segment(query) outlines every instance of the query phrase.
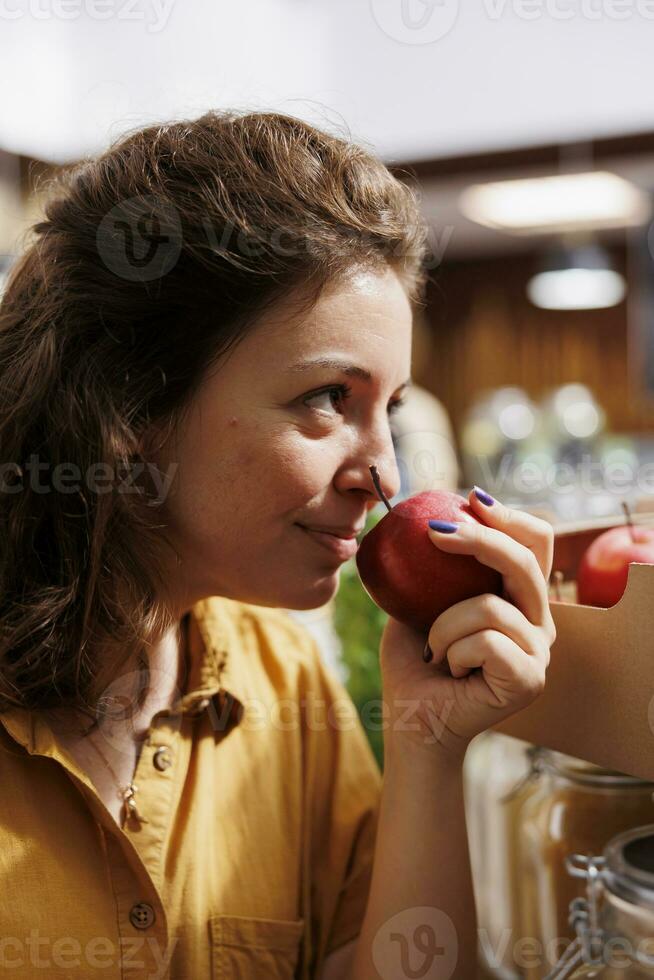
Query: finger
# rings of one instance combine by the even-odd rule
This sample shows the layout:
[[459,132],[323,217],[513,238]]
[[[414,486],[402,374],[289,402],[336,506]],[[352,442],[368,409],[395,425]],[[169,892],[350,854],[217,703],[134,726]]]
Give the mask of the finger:
[[[509,638],[492,630],[486,630],[458,641],[448,650],[448,660],[453,677],[465,676],[465,672],[478,668],[482,669],[483,679],[493,697],[495,706],[502,707],[511,704],[516,707],[529,703],[542,691],[545,681],[546,668],[534,658],[525,656],[524,652]],[[468,680],[478,682],[476,677]]]
[[533,626],[515,605],[496,595],[488,594],[461,601],[443,612],[434,622],[428,634],[428,642],[433,655],[433,663],[437,664],[445,660],[449,647],[465,637],[488,629],[495,630],[507,636],[527,654],[539,658],[547,667],[550,656],[550,641],[548,633],[543,629]]
[[547,585],[537,560],[533,552],[503,532],[475,521],[467,521],[446,526],[456,529],[451,533],[443,533],[427,525],[428,534],[435,545],[448,553],[472,555],[484,564],[499,571],[503,577],[505,587],[511,598],[533,625],[542,625],[547,622],[550,616],[547,594]]
[[552,525],[523,511],[509,508],[479,488],[474,486],[469,495],[469,504],[476,514],[488,525],[507,534],[534,553],[545,578],[549,579],[553,563],[554,533]]

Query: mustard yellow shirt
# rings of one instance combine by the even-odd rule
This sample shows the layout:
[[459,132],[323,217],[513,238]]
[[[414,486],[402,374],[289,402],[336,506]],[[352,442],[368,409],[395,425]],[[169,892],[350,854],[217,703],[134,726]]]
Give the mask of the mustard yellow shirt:
[[214,597],[194,605],[188,621],[190,671],[184,694],[173,708],[156,714],[140,755],[134,779],[140,813],[147,822],[129,818],[121,831],[99,796],[93,784],[56,739],[39,713],[15,710],[0,714],[0,976],[19,980],[85,980],[89,978],[155,980],[269,980],[320,977],[324,957],[359,934],[368,895],[382,778],[349,696],[336,676],[323,664],[312,635],[285,612]]

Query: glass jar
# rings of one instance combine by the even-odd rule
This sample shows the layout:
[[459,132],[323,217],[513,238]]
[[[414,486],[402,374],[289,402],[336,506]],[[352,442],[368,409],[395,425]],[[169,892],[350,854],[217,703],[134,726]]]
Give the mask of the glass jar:
[[619,835],[609,842],[602,857],[571,856],[566,863],[568,870],[577,880],[582,876],[586,881],[586,900],[576,899],[571,907],[571,919],[575,925],[576,939],[567,956],[568,966],[561,961],[546,980],[583,980],[654,980],[654,823]]
[[513,947],[517,938],[519,865],[516,843],[516,828],[520,808],[532,791],[537,772],[537,749],[528,743],[493,731],[487,731],[473,739],[466,753],[463,770],[466,819],[477,916],[480,961],[487,974],[500,980],[513,980],[520,976],[513,959]]
[[583,895],[583,886],[566,870],[566,860],[571,854],[588,855],[599,854],[614,835],[654,822],[654,783],[601,768],[558,752],[543,751],[539,760],[542,773],[535,790],[521,808],[518,832],[518,858],[521,869],[519,930],[521,939],[535,955],[521,958],[524,976],[529,980],[540,980],[557,961],[576,936],[568,920],[570,903]]

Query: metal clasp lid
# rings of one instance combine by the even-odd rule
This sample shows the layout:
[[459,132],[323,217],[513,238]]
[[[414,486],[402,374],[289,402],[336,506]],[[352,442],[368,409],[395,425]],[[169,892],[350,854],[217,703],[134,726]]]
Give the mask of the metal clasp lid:
[[605,859],[601,857],[589,857],[584,855],[574,854],[566,859],[566,869],[571,876],[586,879],[586,898],[576,898],[570,903],[568,922],[575,932],[576,938],[570,945],[551,972],[543,980],[565,980],[582,963],[592,966],[602,964],[602,954],[604,943],[604,934],[599,925],[599,902],[602,890],[601,873],[605,866]]

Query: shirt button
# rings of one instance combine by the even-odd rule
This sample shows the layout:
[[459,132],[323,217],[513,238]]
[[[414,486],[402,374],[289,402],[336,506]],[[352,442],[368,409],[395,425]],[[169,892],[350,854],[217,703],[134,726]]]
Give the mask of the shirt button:
[[133,906],[129,914],[130,921],[133,926],[138,929],[146,929],[152,926],[155,920],[155,914],[153,908],[149,904],[143,903],[138,903]]
[[193,707],[189,711],[188,713],[193,716],[197,716],[207,709],[210,703],[210,699],[206,698],[202,698],[194,703]]
[[153,757],[153,763],[156,769],[160,771],[166,771],[172,764],[172,760],[167,746],[159,746],[156,750]]

